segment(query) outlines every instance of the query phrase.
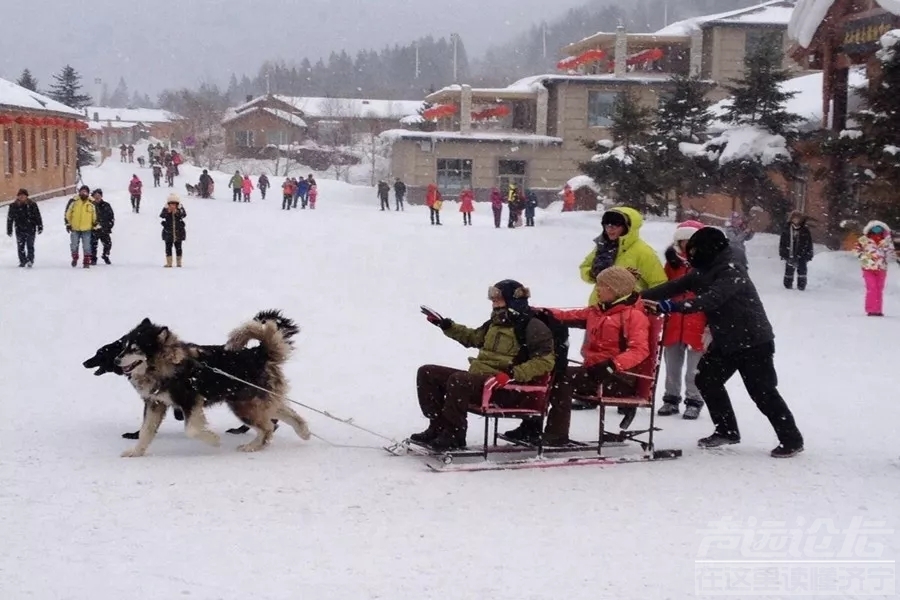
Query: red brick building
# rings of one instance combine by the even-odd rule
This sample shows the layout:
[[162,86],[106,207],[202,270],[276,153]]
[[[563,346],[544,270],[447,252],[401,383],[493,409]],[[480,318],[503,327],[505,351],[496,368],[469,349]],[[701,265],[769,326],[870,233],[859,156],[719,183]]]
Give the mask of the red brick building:
[[0,203],[13,200],[18,189],[26,188],[34,199],[40,199],[74,193],[76,175],[76,132],[88,128],[81,113],[38,93],[30,91],[4,79],[0,79]]

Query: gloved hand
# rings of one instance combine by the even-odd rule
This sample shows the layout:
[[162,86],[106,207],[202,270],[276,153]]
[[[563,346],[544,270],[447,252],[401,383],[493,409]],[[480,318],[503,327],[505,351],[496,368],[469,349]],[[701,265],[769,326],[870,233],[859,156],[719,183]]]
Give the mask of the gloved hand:
[[675,304],[672,300],[664,300],[657,302],[656,307],[657,313],[665,315],[674,312]]
[[665,256],[667,263],[670,266],[675,269],[681,268],[683,265],[682,259],[678,256],[677,252],[674,247],[670,246],[665,252]]
[[43,230],[43,228],[39,228],[38,227],[37,232],[39,235],[42,234]]
[[496,374],[488,380],[488,383],[492,383],[498,388],[503,388],[510,382],[511,378],[510,374],[501,371]]
[[71,226],[67,225],[66,224],[66,229],[67,233],[71,233],[72,231],[72,230]]
[[605,377],[614,374],[617,370],[615,365],[611,360],[607,360],[587,368],[587,370],[591,372],[595,376]]

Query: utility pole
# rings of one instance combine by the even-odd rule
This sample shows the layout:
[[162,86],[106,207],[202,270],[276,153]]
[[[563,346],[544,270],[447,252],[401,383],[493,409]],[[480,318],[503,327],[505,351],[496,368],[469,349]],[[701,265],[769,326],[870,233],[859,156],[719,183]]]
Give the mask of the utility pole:
[[542,26],[542,54],[544,59],[548,58],[547,57],[547,23],[543,21]]
[[271,94],[270,85],[270,74],[267,70],[265,77],[266,83],[266,92],[267,96]]
[[[102,78],[94,78],[94,83],[96,87],[96,91],[95,106],[101,106],[102,98]],[[92,115],[89,115],[89,118],[92,119]]]
[[418,40],[414,42],[415,52],[415,79],[418,79],[420,75],[420,51],[419,42]]
[[456,83],[458,82],[458,42],[459,38],[458,34],[454,33],[450,35],[453,43],[453,82]]
[[664,0],[664,26],[668,26],[668,0]]

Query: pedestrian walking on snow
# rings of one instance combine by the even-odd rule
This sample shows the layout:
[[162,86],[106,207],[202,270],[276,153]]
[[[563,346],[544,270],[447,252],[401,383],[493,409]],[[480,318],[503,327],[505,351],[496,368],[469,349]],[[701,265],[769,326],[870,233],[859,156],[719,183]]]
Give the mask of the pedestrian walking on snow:
[[42,233],[43,229],[42,217],[37,203],[30,199],[26,189],[19,189],[15,201],[9,206],[7,220],[7,235],[12,237],[15,232],[19,263],[19,267],[32,268],[35,259],[34,244],[36,236]]
[[896,259],[892,238],[891,231],[887,225],[881,221],[873,220],[865,226],[862,236],[858,238],[855,247],[855,252],[860,262],[866,289],[865,300],[865,311],[869,317],[883,317],[883,297],[889,263]]
[[153,181],[154,188],[161,186],[162,170],[162,165],[158,163],[154,163],[152,167]]
[[96,266],[98,245],[102,243],[102,259],[107,265],[111,264],[109,256],[112,246],[111,235],[115,222],[114,210],[110,204],[103,199],[103,192],[100,188],[93,190],[92,197],[97,218],[97,222],[91,240],[91,264]]
[[441,225],[440,220],[440,211],[443,202],[441,194],[436,185],[432,183],[428,187],[426,195],[426,204],[429,209],[431,225]]
[[70,235],[70,246],[72,259],[71,266],[76,268],[79,258],[79,244],[83,253],[83,268],[88,269],[91,264],[92,233],[97,224],[96,212],[89,195],[90,191],[88,186],[84,185],[79,188],[78,194],[68,203],[65,215],[66,230]]
[[795,272],[797,281],[797,289],[801,291],[805,290],[807,286],[808,263],[813,259],[814,251],[811,233],[806,223],[807,219],[801,212],[793,211],[781,234],[779,250],[780,258],[785,261],[784,284],[785,289],[792,289]]
[[239,171],[235,171],[235,173],[231,179],[230,178],[229,184],[233,191],[233,202],[239,202],[242,196],[243,182],[243,178],[240,174]]
[[308,195],[308,200],[310,209],[314,210],[316,205],[317,197],[318,193],[316,185],[311,185],[307,193]]
[[491,194],[490,198],[492,211],[494,219],[495,228],[500,228],[502,220],[503,201],[503,197],[499,189],[495,187],[491,190]]
[[177,267],[182,267],[182,245],[186,238],[186,227],[184,221],[186,217],[186,212],[177,195],[173,193],[168,196],[166,207],[162,209],[160,214],[162,229],[162,239],[165,243],[166,261],[165,268],[172,268],[172,251],[174,246]]
[[400,211],[404,210],[404,202],[405,196],[407,192],[407,187],[405,183],[397,176],[394,183],[394,191],[395,195],[396,211]]
[[471,215],[474,210],[474,194],[472,190],[466,189],[461,192],[460,197],[460,205],[459,210],[463,216],[463,224],[466,225],[471,226],[472,222],[471,219]]
[[242,182],[242,186],[243,202],[250,202],[252,190],[255,189],[249,175],[245,175]]
[[266,193],[268,189],[271,185],[268,178],[264,173],[259,176],[257,186],[260,191],[261,195],[261,199],[266,200]]
[[377,185],[377,195],[380,201],[381,211],[390,210],[389,195],[390,191],[390,187],[388,183],[384,180],[380,180]]
[[133,174],[131,181],[129,183],[128,189],[131,199],[132,212],[139,213],[140,205],[142,194],[142,182],[136,174]]
[[536,209],[538,205],[538,200],[534,190],[527,190],[524,208],[525,216],[525,227],[535,227],[535,219]]

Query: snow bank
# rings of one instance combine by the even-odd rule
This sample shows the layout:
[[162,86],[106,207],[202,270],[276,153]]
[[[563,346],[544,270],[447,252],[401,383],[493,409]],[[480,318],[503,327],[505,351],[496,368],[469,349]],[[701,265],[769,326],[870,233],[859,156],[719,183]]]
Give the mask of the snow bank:
[[84,118],[83,114],[44,95],[34,92],[5,79],[0,79],[0,107],[6,107],[31,111],[49,111]]
[[578,175],[569,180],[567,183],[571,188],[574,191],[584,188],[588,188],[592,190],[596,193],[600,193],[600,188],[592,178],[586,175]]
[[[633,162],[633,156],[628,152],[628,148],[621,146],[614,146],[607,152],[598,154],[592,157],[591,162],[603,162],[611,160],[620,162],[626,165],[631,165]],[[641,147],[635,146],[634,149],[642,149]]]

